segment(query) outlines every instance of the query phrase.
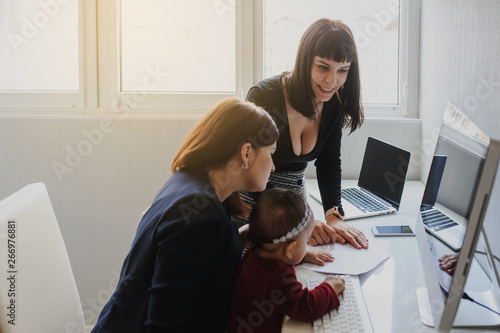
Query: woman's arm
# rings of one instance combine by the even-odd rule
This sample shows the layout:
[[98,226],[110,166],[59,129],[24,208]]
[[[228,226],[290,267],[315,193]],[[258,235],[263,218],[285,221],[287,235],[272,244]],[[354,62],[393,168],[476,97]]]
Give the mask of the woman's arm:
[[[148,291],[149,295],[149,304],[145,324],[149,332],[163,331],[176,332],[191,331],[197,324],[193,322],[192,313],[198,310],[192,307],[200,304],[199,298],[206,294],[206,288],[217,288],[217,286],[210,286],[210,282],[224,250],[224,228],[221,228],[221,220],[217,218],[217,210],[209,207],[195,213],[187,215],[182,209],[169,216],[166,222],[161,224],[156,234],[155,241],[157,243],[153,277],[151,286]],[[215,301],[207,300],[207,303]]]
[[321,152],[314,163],[316,170],[318,184],[325,213],[330,209],[335,206],[339,207],[341,214],[343,214],[341,199],[341,182],[342,178],[341,159],[341,152],[342,130],[340,115],[336,116],[331,113],[341,112],[336,105],[329,105],[329,103],[325,103],[323,113],[321,128],[323,130],[318,139],[317,145],[322,143],[323,145]]
[[341,147],[342,129],[339,122],[332,125],[334,127],[327,138],[322,152],[315,162],[318,184],[320,190],[325,213],[326,225],[317,223],[313,231],[313,237],[310,241],[311,245],[322,244],[329,241],[328,237],[323,237],[325,234],[330,236],[328,226],[335,230],[337,235],[336,240],[343,245],[347,242],[358,248],[368,248],[368,241],[364,234],[352,226],[347,224],[340,218],[334,214],[330,214],[332,207],[338,207],[341,215],[343,212],[341,202],[341,154]]

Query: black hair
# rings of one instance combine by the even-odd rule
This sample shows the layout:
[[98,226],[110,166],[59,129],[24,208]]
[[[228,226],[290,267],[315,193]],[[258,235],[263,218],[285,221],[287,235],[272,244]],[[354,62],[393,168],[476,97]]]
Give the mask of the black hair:
[[356,44],[351,30],[342,21],[324,18],[316,21],[307,29],[302,37],[298,49],[294,69],[285,74],[286,88],[289,101],[292,107],[310,120],[314,120],[316,116],[316,109],[315,96],[311,84],[311,72],[313,61],[315,56],[339,62],[351,62],[347,79],[342,88],[338,90],[338,100],[342,114],[343,126],[350,127],[350,133],[360,127],[364,116],[361,104],[361,89],[358,58]]

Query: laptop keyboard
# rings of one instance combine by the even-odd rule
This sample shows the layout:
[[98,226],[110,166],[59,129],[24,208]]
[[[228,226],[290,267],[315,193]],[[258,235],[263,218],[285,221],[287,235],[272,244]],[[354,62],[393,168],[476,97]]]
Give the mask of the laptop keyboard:
[[[339,308],[331,310],[331,311],[313,322],[313,329],[314,333],[325,332],[365,332],[365,330],[359,308],[359,302],[363,302],[357,299],[356,294],[351,281],[351,276],[347,275],[343,276],[345,280],[345,289],[343,293],[339,295],[340,303]],[[308,286],[310,290],[322,283],[324,279],[308,279]]]
[[350,203],[360,210],[365,213],[379,211],[388,209],[387,205],[384,205],[378,201],[368,196],[359,189],[354,187],[355,188],[342,188],[341,190],[342,198]]
[[446,215],[438,210],[430,207],[421,207],[421,214],[423,221],[424,225],[435,232],[453,227],[459,224]]

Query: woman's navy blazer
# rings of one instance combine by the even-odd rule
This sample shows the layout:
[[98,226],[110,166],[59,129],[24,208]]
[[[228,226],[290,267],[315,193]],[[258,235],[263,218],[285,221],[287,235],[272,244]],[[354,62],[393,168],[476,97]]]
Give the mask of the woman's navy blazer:
[[230,219],[228,211],[218,199],[206,173],[193,173],[178,171],[173,174],[157,195],[152,205],[140,222],[132,247],[124,262],[119,282],[114,293],[102,311],[93,332],[179,332],[224,331],[232,298],[236,268],[241,254],[241,246],[237,227]]

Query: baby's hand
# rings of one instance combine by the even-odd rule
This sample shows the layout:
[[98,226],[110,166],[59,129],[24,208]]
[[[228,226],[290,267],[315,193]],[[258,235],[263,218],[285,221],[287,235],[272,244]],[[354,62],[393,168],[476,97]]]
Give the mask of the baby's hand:
[[338,295],[344,291],[345,289],[345,280],[339,276],[337,275],[330,275],[326,277],[324,281],[325,282],[329,283],[334,289],[337,294]]
[[304,258],[304,261],[312,263],[320,266],[324,266],[325,262],[333,262],[335,258],[330,253],[321,251],[319,250],[308,250]]

